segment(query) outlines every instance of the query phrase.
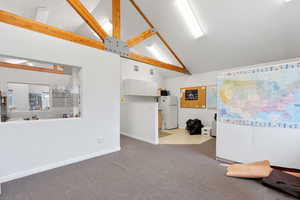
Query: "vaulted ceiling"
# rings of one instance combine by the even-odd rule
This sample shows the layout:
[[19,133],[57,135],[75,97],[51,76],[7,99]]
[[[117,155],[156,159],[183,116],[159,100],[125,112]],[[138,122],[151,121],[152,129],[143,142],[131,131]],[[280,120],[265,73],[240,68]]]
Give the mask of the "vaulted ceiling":
[[[191,5],[206,33],[204,37],[194,39],[190,34],[182,18],[174,4],[175,0],[136,0],[136,2],[155,26],[166,39],[170,45],[192,73],[197,73],[255,64],[272,61],[297,57],[300,57],[300,28],[299,24],[300,14],[299,10],[300,6],[300,0],[293,0],[288,3],[284,0],[189,0]],[[10,0],[0,2],[0,9],[9,11],[18,15],[34,19],[36,15],[36,11],[38,7],[46,7],[49,12],[47,24],[84,35],[94,39],[97,39],[91,30],[65,0],[28,0],[24,1],[16,0]],[[122,39],[126,40],[148,29],[147,25],[128,0],[122,0],[122,10],[121,14],[122,24]],[[100,23],[106,20],[111,20],[111,15],[112,11],[111,0],[81,0],[82,2]],[[134,47],[134,50],[150,57],[155,57],[145,47],[154,43],[160,48],[172,64],[178,64],[169,52],[164,47],[155,36]]]

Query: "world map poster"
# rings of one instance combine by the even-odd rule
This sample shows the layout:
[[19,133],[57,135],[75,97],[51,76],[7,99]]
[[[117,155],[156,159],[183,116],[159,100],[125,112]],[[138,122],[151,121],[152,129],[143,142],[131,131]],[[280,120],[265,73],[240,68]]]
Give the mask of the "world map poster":
[[238,71],[225,73],[218,77],[218,120],[224,123],[229,123],[243,126],[264,127],[289,128],[293,129],[300,128],[300,63],[293,63],[291,64],[254,68]]

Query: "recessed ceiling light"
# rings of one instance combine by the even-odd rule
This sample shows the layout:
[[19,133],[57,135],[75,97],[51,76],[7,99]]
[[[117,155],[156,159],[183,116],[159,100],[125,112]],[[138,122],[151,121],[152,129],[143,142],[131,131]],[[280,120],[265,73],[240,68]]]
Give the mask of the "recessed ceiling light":
[[15,59],[6,59],[5,62],[13,64],[22,64],[28,62],[27,60]]
[[194,38],[198,38],[204,36],[205,34],[200,25],[195,14],[192,9],[190,4],[188,0],[175,0],[175,4],[179,11],[181,15],[189,29]]
[[153,44],[149,46],[147,46],[147,49],[159,60],[166,63],[170,63],[169,59],[164,55],[160,48]]
[[[102,28],[106,31],[107,34],[112,35],[112,32],[113,26],[109,19],[105,19],[107,20],[102,21],[102,23],[100,23]],[[96,34],[98,33],[93,32],[93,35],[98,38],[100,37]]]

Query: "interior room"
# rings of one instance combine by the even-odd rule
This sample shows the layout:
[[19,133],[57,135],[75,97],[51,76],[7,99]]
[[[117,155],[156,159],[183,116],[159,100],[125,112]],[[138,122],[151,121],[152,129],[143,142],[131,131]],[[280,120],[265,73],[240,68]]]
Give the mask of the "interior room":
[[2,62],[0,62],[1,80],[1,93],[0,97],[2,102],[1,117],[1,123],[29,120],[63,119],[70,118],[80,118],[80,68],[39,62],[27,60],[8,57],[1,57]]
[[299,14],[300,2],[296,0],[219,1],[215,0],[167,0],[161,1],[141,0],[11,0],[0,2],[0,158],[0,200],[65,200],[94,200],[98,199],[113,200],[163,200],[167,199],[180,200],[213,199],[228,200],[287,200],[300,199],[300,41]]

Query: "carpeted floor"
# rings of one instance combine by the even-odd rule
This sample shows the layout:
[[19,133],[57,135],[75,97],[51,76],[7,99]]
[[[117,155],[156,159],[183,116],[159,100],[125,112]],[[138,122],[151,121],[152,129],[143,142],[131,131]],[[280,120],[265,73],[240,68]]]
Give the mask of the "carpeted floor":
[[101,157],[46,172],[10,182],[2,185],[4,194],[0,198],[2,200],[117,200],[280,200],[295,199],[286,195],[260,185],[257,181],[224,177],[225,168],[219,165],[219,163],[213,159],[215,155],[215,140],[211,140],[200,145],[159,145],[157,146],[137,141],[126,137],[122,137],[122,151]]

